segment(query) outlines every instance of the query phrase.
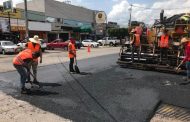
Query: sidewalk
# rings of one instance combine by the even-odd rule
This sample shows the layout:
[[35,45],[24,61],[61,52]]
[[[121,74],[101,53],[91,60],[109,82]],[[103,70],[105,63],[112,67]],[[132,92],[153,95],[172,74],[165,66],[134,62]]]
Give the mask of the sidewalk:
[[[34,106],[24,101],[18,100],[0,90],[0,107],[1,105],[0,112],[0,122],[70,122],[72,121],[58,116],[47,111],[45,111]],[[91,49],[91,53],[88,53],[86,48],[81,50],[77,51],[78,60],[88,58],[106,55],[118,53],[120,48],[118,47],[112,47],[114,48],[108,47],[104,47],[106,48],[97,48]],[[44,54],[43,59],[43,63],[39,66],[44,66],[54,64],[56,63],[60,63],[58,57],[63,57],[61,60],[65,62],[69,60],[67,56],[67,52],[57,51],[48,51]],[[13,71],[15,70],[13,66],[12,65],[12,61],[13,55],[9,56],[4,56],[0,61],[1,68],[0,69],[0,73],[4,72]],[[13,93],[18,91],[10,91],[13,89],[10,89],[6,88],[6,91],[12,92]],[[0,78],[0,82],[5,82],[3,81],[2,81]],[[5,86],[4,86],[1,84],[3,87],[7,87]]]

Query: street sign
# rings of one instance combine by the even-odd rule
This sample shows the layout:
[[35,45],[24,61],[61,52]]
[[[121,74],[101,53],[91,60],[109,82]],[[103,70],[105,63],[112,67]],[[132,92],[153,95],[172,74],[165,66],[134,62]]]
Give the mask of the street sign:
[[12,12],[12,0],[7,1],[3,2],[3,6],[4,12]]

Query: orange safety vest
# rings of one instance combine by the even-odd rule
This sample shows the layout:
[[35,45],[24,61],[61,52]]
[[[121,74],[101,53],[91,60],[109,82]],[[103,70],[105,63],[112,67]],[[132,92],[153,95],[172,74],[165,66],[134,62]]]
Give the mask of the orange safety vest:
[[32,50],[30,49],[26,49],[24,50],[17,55],[13,58],[13,64],[17,65],[21,65],[25,62],[22,60],[29,58],[33,58],[32,55]]
[[76,56],[76,50],[75,45],[70,42],[68,45],[68,53],[69,51],[68,56],[70,58],[74,58],[74,55],[71,53],[69,52],[72,51]]
[[[40,44],[36,43],[35,47],[32,42],[28,42],[27,45],[28,43],[28,48],[32,50],[32,52],[39,52],[40,50]],[[38,58],[34,59],[32,60],[38,62]]]
[[160,43],[160,47],[163,48],[168,48],[169,46],[169,36],[167,35],[162,35],[161,38]]
[[134,45],[136,46],[140,46],[140,35],[139,34],[135,34],[135,41]]

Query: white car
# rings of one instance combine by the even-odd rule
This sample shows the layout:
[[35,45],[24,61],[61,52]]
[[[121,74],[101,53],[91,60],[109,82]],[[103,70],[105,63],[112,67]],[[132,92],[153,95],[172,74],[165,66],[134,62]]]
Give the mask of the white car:
[[[47,46],[46,42],[42,39],[38,39],[40,40],[40,43],[42,51],[43,52],[46,50]],[[17,46],[22,47],[20,48],[24,49],[26,44],[26,40],[24,40],[24,41],[17,44]]]
[[120,42],[121,41],[115,38],[108,37],[104,37],[104,38],[97,41],[100,45],[100,46],[105,45],[115,46],[119,44]]
[[97,47],[99,47],[99,43],[96,42],[90,39],[87,39],[82,41],[83,46]]
[[15,44],[11,41],[0,41],[0,52],[4,55],[8,53],[17,53],[22,50]]

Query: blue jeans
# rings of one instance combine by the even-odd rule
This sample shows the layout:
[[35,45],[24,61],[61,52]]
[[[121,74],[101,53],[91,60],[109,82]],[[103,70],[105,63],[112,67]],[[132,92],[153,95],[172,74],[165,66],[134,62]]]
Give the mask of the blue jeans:
[[187,74],[187,78],[190,78],[190,61],[187,61],[186,64]]
[[28,74],[27,73],[26,69],[21,65],[14,65],[14,66],[19,74],[20,74],[20,76],[21,88],[24,88],[25,87],[25,83],[27,79]]

